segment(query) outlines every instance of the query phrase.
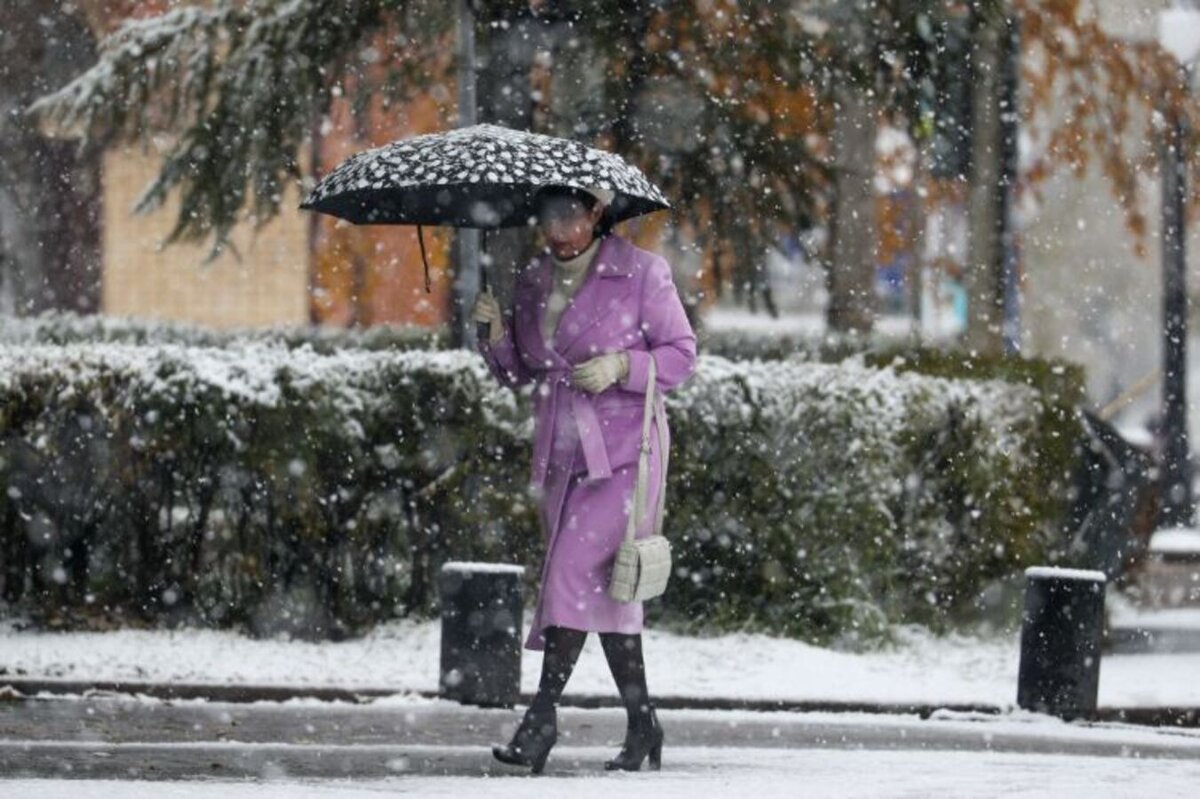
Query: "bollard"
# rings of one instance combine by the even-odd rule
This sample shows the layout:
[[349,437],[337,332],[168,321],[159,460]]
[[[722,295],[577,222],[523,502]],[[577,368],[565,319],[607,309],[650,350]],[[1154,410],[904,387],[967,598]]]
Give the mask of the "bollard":
[[446,562],[440,571],[440,592],[442,608],[441,650],[439,691],[441,696],[467,704],[512,708],[519,698],[522,618],[523,609],[521,584],[524,568],[516,565],[489,563]]
[[1099,678],[1101,641],[1106,577],[1103,572],[1041,567],[1031,567],[1025,573],[1027,578],[1021,640],[1017,703],[1020,707],[1069,719],[1090,716],[1096,709]]

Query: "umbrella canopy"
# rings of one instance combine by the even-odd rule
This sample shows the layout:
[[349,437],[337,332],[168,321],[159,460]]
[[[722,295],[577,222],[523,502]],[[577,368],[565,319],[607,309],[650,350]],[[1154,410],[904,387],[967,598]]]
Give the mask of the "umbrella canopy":
[[545,185],[608,189],[616,193],[608,211],[613,223],[671,206],[640,170],[616,155],[573,140],[519,131],[487,123],[446,132],[420,135],[352,155],[321,180],[299,207],[333,215],[358,224],[395,224],[440,225],[488,229],[526,225],[534,221],[533,195]]

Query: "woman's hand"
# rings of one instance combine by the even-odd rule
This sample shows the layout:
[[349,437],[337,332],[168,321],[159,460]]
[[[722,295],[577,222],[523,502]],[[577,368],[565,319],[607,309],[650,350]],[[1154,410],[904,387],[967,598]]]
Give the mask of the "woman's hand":
[[592,393],[598,393],[621,380],[628,374],[629,364],[628,354],[625,351],[600,355],[578,365],[572,370],[571,377],[573,383],[576,387]]
[[473,321],[489,324],[489,343],[495,344],[503,338],[505,333],[502,312],[499,304],[494,296],[488,291],[478,294],[471,314]]

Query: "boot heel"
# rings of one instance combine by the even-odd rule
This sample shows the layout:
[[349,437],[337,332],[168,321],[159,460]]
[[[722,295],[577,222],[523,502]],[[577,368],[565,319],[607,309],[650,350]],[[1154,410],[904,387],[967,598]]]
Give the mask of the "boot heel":
[[657,771],[661,769],[661,758],[663,742],[661,738],[650,751],[649,754],[649,769]]
[[542,774],[549,754],[550,747],[547,747],[533,759],[532,766],[532,774]]

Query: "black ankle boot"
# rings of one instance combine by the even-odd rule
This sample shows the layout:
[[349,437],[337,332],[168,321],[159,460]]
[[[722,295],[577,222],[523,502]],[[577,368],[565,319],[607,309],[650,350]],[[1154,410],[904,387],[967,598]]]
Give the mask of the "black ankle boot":
[[505,746],[494,745],[492,749],[494,758],[509,765],[531,766],[533,774],[541,774],[549,753],[557,738],[556,711],[552,708],[548,710],[535,709],[532,705],[527,711],[511,742]]
[[664,736],[662,728],[657,719],[655,709],[651,707],[645,721],[635,722],[628,727],[625,742],[617,757],[605,763],[605,770],[617,770],[636,771],[640,770],[642,762],[648,756],[650,770],[657,770],[661,769],[661,755]]

